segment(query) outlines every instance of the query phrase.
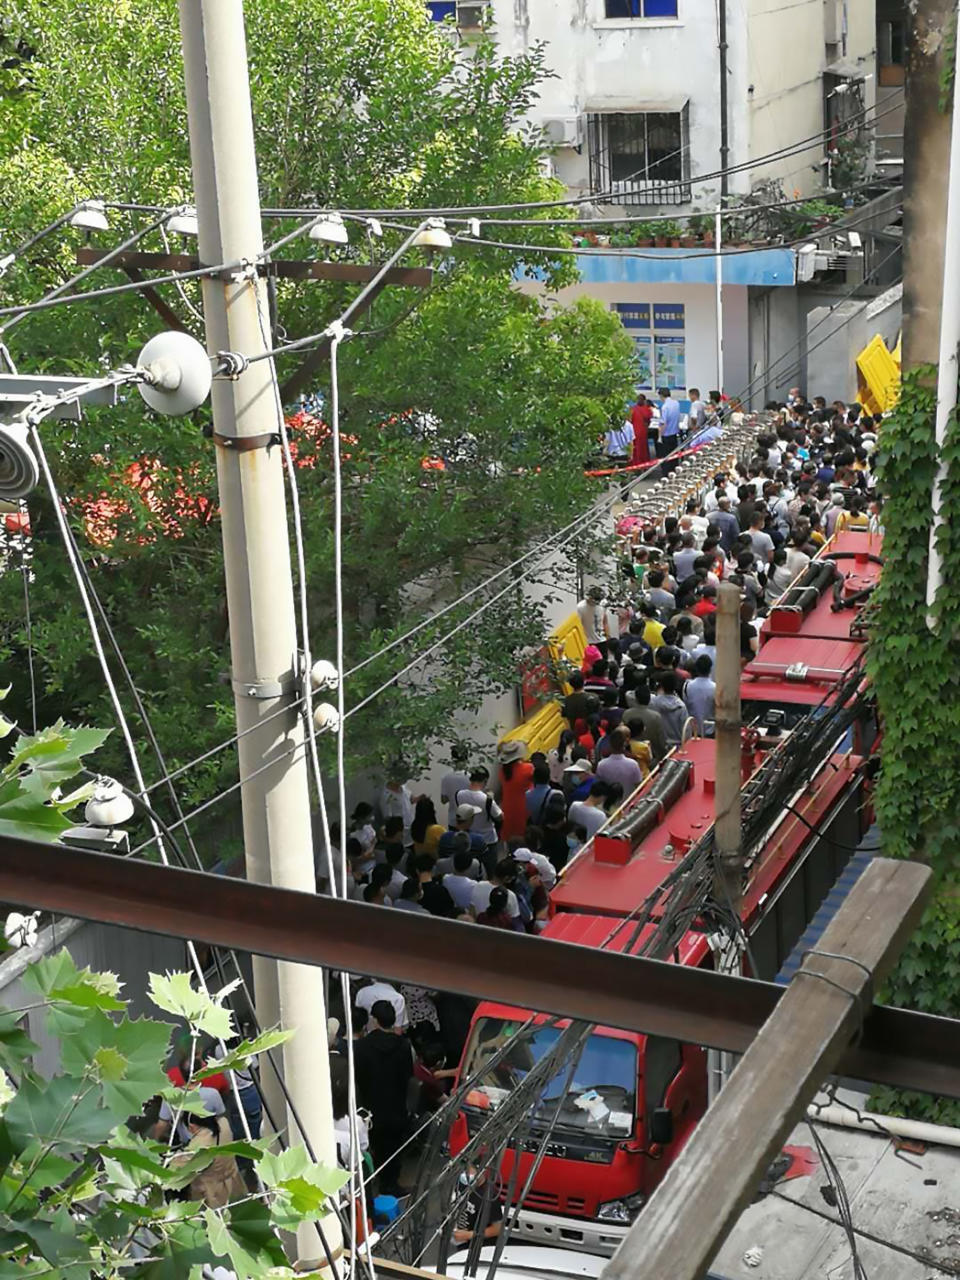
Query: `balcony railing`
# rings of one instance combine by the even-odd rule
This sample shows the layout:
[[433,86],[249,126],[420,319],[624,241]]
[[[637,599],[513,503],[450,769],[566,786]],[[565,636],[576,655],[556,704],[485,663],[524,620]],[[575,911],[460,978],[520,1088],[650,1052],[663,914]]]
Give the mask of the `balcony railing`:
[[[615,195],[617,202],[625,206],[685,205],[692,200],[692,188],[690,183],[681,181],[662,181],[653,179],[649,180],[611,181],[603,190],[609,190]],[[594,186],[595,192],[600,190],[600,186]]]

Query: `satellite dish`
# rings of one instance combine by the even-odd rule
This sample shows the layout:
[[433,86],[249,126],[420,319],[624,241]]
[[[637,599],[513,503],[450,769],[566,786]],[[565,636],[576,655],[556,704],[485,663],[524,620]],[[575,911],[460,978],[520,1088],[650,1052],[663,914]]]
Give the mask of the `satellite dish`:
[[6,424],[0,423],[0,501],[16,502],[25,497],[36,487],[39,477],[38,462],[29,444],[29,432],[27,427],[21,423]]
[[188,414],[200,406],[208,398],[212,380],[212,370],[209,357],[203,346],[189,334],[177,331],[170,331],[155,336],[142,348],[137,364],[152,376],[152,382],[138,384],[139,393],[149,407],[165,415],[175,416]]

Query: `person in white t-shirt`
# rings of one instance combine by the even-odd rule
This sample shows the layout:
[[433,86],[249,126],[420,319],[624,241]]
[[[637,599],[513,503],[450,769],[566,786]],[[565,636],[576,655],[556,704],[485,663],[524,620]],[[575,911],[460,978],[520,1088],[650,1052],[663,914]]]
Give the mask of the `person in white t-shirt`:
[[587,644],[600,646],[607,639],[605,631],[604,614],[602,603],[604,594],[602,588],[595,586],[589,589],[585,597],[576,606],[578,616],[584,631]]
[[471,896],[471,908],[475,917],[487,910],[490,900],[490,896],[494,888],[501,887],[505,888],[507,899],[506,913],[514,920],[518,920],[520,916],[519,904],[515,893],[507,887],[497,874],[496,868],[489,872],[489,878],[474,886]]
[[440,784],[441,802],[448,806],[448,828],[455,828],[456,795],[459,790],[469,789],[470,783],[469,776],[466,770],[468,752],[465,746],[459,743],[452,746],[451,753],[452,769],[442,777]]
[[374,1004],[378,1001],[383,1000],[388,1002],[393,1006],[396,1016],[396,1026],[401,1029],[406,1027],[407,1023],[406,1003],[403,997],[391,984],[379,979],[371,980],[358,991],[354,1000],[356,1006],[365,1010],[369,1016]]

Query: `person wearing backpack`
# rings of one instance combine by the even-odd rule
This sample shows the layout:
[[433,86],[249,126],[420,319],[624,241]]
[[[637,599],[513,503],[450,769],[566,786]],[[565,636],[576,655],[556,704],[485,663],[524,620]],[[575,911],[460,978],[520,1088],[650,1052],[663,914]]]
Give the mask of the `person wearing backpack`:
[[484,846],[483,863],[488,870],[496,864],[500,846],[500,830],[503,820],[503,811],[486,789],[489,783],[489,771],[481,765],[470,772],[470,788],[457,791],[455,798],[456,806],[471,806],[477,810],[471,825],[471,833],[481,836]]
[[544,761],[533,764],[533,785],[526,793],[525,798],[527,817],[529,821],[541,828],[556,820],[556,815],[565,816],[566,804],[564,793],[552,785],[549,764]]

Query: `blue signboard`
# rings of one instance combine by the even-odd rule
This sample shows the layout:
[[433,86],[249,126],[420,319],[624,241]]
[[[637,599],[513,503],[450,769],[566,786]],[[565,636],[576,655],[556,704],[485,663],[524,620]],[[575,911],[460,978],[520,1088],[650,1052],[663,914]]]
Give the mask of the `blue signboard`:
[[653,326],[656,331],[671,330],[685,330],[685,304],[654,304],[654,321]]
[[624,327],[630,329],[641,329],[649,332],[651,328],[651,307],[649,303],[614,303],[613,308],[617,313]]

